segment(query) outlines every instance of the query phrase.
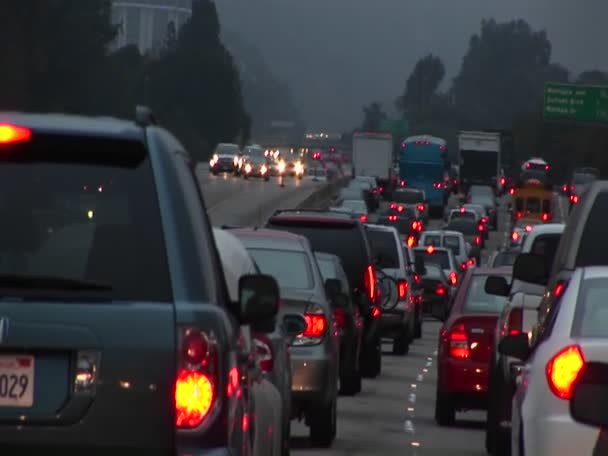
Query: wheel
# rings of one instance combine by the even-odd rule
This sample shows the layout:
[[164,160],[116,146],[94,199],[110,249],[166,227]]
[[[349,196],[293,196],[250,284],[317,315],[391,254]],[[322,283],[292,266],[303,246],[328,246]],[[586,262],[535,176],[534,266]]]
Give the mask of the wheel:
[[335,399],[329,404],[315,408],[309,413],[310,431],[309,437],[311,446],[325,448],[331,446],[335,438],[337,429],[336,420],[337,411],[336,408],[336,401]]
[[216,171],[212,171],[212,175],[215,176],[219,175],[218,174],[218,172]]
[[340,377],[340,394],[344,396],[353,396],[361,391],[361,374],[357,370],[355,366],[351,366],[353,367],[346,373]]
[[270,180],[271,179],[267,176],[263,178],[265,179],[264,180],[265,182]]
[[290,456],[290,448],[291,444],[290,440],[291,424],[291,417],[287,417],[284,421],[283,427],[282,444],[281,456]]
[[450,426],[454,424],[455,420],[455,409],[452,401],[449,395],[442,393],[436,392],[435,411],[435,419],[436,423],[440,426]]
[[420,315],[416,316],[416,320],[414,328],[414,339],[420,339],[422,336],[422,319]]
[[407,331],[403,331],[398,337],[394,339],[393,346],[393,354],[402,356],[407,355],[409,351],[410,339],[409,335]]
[[247,180],[249,179],[249,176],[246,174],[244,174],[243,177],[246,181]]
[[381,344],[379,340],[374,343],[371,343],[365,346],[364,351],[364,356],[362,357],[361,370],[363,377],[368,378],[375,378],[380,374],[381,370],[381,361],[382,357],[381,348]]

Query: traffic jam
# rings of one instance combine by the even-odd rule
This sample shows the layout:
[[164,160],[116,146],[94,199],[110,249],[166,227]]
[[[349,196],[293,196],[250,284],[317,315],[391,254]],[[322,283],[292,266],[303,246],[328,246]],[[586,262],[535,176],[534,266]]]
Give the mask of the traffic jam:
[[[455,436],[433,439],[445,429],[458,429],[465,414],[483,412],[472,441],[479,441],[479,454],[510,455],[592,454],[601,454],[608,398],[604,297],[608,297],[608,274],[596,242],[608,204],[608,184],[598,180],[596,171],[581,167],[555,193],[549,164],[536,157],[523,163],[514,177],[502,173],[500,133],[464,131],[458,135],[460,165],[450,164],[446,140],[428,135],[411,136],[400,142],[396,159],[391,134],[356,131],[352,137],[352,150],[267,148],[220,143],[209,164],[209,180],[229,172],[235,179],[323,177],[336,186],[331,196],[317,206],[276,209],[261,225],[211,227],[199,186],[183,156],[173,153],[171,134],[157,126],[149,109],[138,107],[135,122],[71,117],[68,128],[51,115],[4,114],[0,119],[0,146],[4,184],[22,196],[18,203],[2,202],[15,227],[11,274],[0,274],[4,294],[0,306],[0,446],[8,454],[58,447],[65,454],[102,454],[129,447],[160,455],[246,455],[331,454],[454,454]],[[395,411],[403,429],[370,439],[363,429],[376,426],[384,408]],[[413,381],[398,370],[420,365],[420,372]],[[428,415],[415,397],[423,398],[430,392]],[[384,397],[390,389],[384,382],[394,383],[397,396]]]

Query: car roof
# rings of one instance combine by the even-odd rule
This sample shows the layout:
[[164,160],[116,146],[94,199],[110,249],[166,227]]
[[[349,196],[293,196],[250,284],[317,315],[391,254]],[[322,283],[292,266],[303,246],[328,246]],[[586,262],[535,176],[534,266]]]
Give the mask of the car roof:
[[38,113],[8,112],[4,111],[0,113],[0,123],[24,127],[31,129],[33,133],[73,135],[114,138],[137,140],[143,140],[143,129],[132,121],[111,117],[93,117],[67,114],[53,113],[44,114]]
[[276,213],[269,218],[271,224],[274,220],[278,221],[283,220],[289,220],[307,222],[314,222],[319,223],[323,222],[332,223],[337,223],[343,225],[347,225],[356,226],[357,221],[351,218],[349,214],[340,212],[320,211],[309,211],[304,210],[300,211],[289,211]]
[[[444,247],[434,246],[434,251],[439,252],[445,252],[449,254],[452,250],[448,248]],[[418,251],[426,251],[429,246],[417,246],[413,248],[413,250]]]
[[471,268],[472,274],[475,275],[511,275],[513,270],[511,266],[503,266],[494,268],[485,266],[478,266],[480,267]]
[[249,248],[269,248],[278,250],[299,251],[303,251],[307,250],[308,240],[303,236],[289,232],[262,228],[263,229],[251,228],[238,228],[230,231],[238,238]]
[[340,259],[337,255],[325,252],[319,251],[315,251],[314,253],[316,257],[331,260],[335,262],[339,262],[341,260]]
[[366,228],[371,229],[377,231],[382,231],[386,232],[397,233],[398,235],[398,232],[395,227],[391,226],[382,225],[374,224],[366,224]]
[[451,236],[464,237],[464,236],[461,232],[449,230],[427,230],[429,231],[424,231],[421,235],[421,236],[428,235]]
[[539,224],[535,225],[530,233],[532,236],[540,234],[558,234],[563,232],[565,228],[565,224],[559,223],[549,223],[547,224]]

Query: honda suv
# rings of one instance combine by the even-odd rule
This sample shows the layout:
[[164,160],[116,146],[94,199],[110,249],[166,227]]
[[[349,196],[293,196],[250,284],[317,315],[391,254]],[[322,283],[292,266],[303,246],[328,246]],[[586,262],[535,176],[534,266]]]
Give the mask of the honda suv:
[[307,210],[294,210],[277,211],[268,221],[267,228],[290,231],[308,238],[314,251],[330,253],[339,257],[347,274],[353,300],[359,308],[364,321],[364,338],[360,358],[360,367],[362,375],[366,377],[376,377],[381,371],[381,343],[379,335],[379,319],[381,312],[377,304],[377,279],[372,254],[364,226],[359,220],[354,220],[348,215],[319,210]]
[[240,424],[250,420],[248,361],[238,349],[239,325],[273,320],[278,310],[278,286],[271,276],[249,275],[240,278],[239,303],[230,300],[192,160],[177,140],[167,131],[155,125],[150,110],[138,108],[136,122],[57,115],[0,113],[0,210],[6,222],[0,229],[0,318],[3,327],[0,354],[0,379],[18,379],[14,389],[0,391],[0,447],[4,455],[52,451],[65,455],[93,454],[204,455],[251,454],[252,430]]

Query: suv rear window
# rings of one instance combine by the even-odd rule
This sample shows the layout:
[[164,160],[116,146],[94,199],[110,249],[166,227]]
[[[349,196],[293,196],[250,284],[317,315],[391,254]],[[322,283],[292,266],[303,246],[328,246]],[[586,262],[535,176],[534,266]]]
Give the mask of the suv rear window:
[[0,146],[0,211],[5,222],[0,228],[0,284],[5,276],[18,276],[33,285],[22,288],[24,294],[36,293],[43,280],[55,285],[45,286],[45,296],[53,295],[49,288],[63,296],[77,285],[64,280],[80,281],[85,290],[78,290],[79,295],[87,292],[87,282],[104,285],[107,290],[91,290],[92,296],[121,301],[172,302],[172,292],[156,191],[151,164],[142,143],[134,140],[35,134],[28,142]]
[[252,248],[247,248],[248,251],[257,265],[263,273],[271,275],[275,277],[281,289],[302,289],[307,290],[313,288],[314,283],[311,266],[308,256],[302,252],[285,250]]
[[608,212],[608,192],[600,192],[595,199],[584,227],[576,260],[576,267],[608,265],[608,249],[605,248],[606,242],[606,230],[605,226],[606,220],[606,215]]
[[398,245],[392,232],[371,229],[367,229],[367,233],[373,255],[375,256],[382,255],[382,260],[381,267],[393,269],[399,268]]
[[399,203],[409,204],[413,204],[420,203],[424,202],[424,196],[422,192],[408,191],[407,192],[393,191],[392,201]]
[[365,270],[372,262],[369,256],[366,237],[360,226],[354,223],[309,223],[303,220],[300,225],[298,219],[286,221],[272,220],[267,224],[268,228],[287,231],[304,236],[308,239],[314,251],[326,252],[336,255],[341,261],[350,284],[354,288],[361,288]]
[[443,247],[450,249],[453,253],[455,255],[459,255],[460,253],[460,238],[459,238],[455,236],[444,236],[443,241]]
[[539,198],[533,197],[528,197],[526,203],[526,210],[530,212],[536,213],[541,212],[541,203]]
[[415,250],[415,254],[416,258],[422,260],[424,264],[434,264],[440,266],[443,270],[447,270],[451,268],[449,256],[447,252],[442,250],[438,250],[430,254],[424,250]]

